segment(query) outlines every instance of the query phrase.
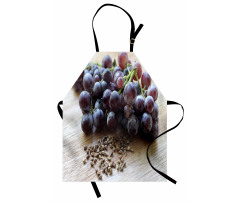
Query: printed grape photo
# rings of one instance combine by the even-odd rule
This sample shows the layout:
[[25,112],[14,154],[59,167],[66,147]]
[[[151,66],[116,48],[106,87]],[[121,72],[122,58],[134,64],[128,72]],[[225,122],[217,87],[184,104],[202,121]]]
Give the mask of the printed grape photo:
[[105,181],[155,181],[167,181],[152,169],[146,156],[146,151],[150,142],[153,142],[149,150],[149,158],[154,166],[167,174],[167,134],[166,134],[154,141],[156,137],[167,129],[167,103],[159,88],[152,79],[151,75],[138,59],[133,52],[97,52],[90,61],[86,63],[86,67],[80,69],[80,73],[79,77],[63,101],[63,181],[68,182]]

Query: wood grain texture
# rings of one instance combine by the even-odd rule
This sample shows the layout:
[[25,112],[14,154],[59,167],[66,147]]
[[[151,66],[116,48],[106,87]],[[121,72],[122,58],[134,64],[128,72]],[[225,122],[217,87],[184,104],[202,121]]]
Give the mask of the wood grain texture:
[[[94,168],[91,168],[89,160],[84,166],[82,161],[86,157],[86,153],[83,148],[93,144],[97,144],[97,140],[106,135],[119,136],[124,133],[120,130],[116,130],[116,132],[112,133],[108,131],[103,132],[86,136],[81,129],[81,123],[82,113],[79,106],[78,99],[79,95],[75,93],[72,88],[63,101],[63,181],[67,182],[94,181],[99,181],[95,173]],[[134,151],[134,153],[130,153],[126,158],[127,168],[125,168],[123,172],[119,172],[115,169],[112,176],[103,175],[102,181],[149,181],[153,182],[160,181],[167,181],[152,169],[149,164],[146,157],[146,150],[149,143],[143,140],[137,135],[134,140],[130,145]],[[155,140],[150,148],[149,155],[153,165],[158,169],[167,174],[167,134]],[[159,107],[159,133],[161,133],[167,129],[167,105],[166,100],[161,93],[158,86],[159,93],[157,103]],[[103,56],[107,53],[101,52],[95,54],[91,61],[101,63]],[[127,53],[132,62],[136,60],[139,61],[134,53]],[[118,52],[110,52],[109,55],[113,58],[117,59]],[[114,158],[116,159],[119,157],[115,155]]]

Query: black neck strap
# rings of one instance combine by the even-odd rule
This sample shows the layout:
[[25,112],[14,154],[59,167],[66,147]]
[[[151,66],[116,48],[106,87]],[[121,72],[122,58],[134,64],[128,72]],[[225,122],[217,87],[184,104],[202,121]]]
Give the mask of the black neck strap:
[[112,4],[105,4],[103,5],[98,9],[93,17],[92,22],[92,27],[94,36],[95,46],[96,48],[96,52],[99,52],[99,48],[97,39],[93,24],[94,19],[97,14],[101,8],[105,7],[106,6],[111,6],[116,7],[122,10],[129,16],[131,23],[130,40],[130,52],[133,52],[133,48],[135,41],[135,39],[138,34],[142,28],[143,27],[143,23],[142,25],[141,23],[135,32],[135,25],[133,20],[131,16],[127,11],[120,7],[116,5]]
[[[155,171],[168,180],[175,184],[177,183],[177,181],[173,179],[166,174],[162,172],[157,169],[152,165],[148,154],[149,148],[153,142],[151,142],[148,147],[146,152],[147,158],[148,161],[150,165]],[[159,135],[155,138],[153,139],[155,140],[161,136],[174,129],[181,123],[184,117],[184,109],[182,105],[176,102],[172,101],[167,101],[167,105],[180,105],[182,109],[183,113],[181,120],[173,127],[165,131]]]

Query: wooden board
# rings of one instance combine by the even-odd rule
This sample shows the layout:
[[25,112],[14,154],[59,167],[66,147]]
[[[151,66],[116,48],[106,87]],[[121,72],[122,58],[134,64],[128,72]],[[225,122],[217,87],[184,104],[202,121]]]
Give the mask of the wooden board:
[[[113,133],[109,132],[109,131],[86,136],[81,129],[81,123],[82,113],[79,106],[78,100],[78,96],[72,88],[63,101],[63,181],[67,182],[94,181],[99,181],[95,173],[95,169],[90,167],[90,162],[84,165],[82,161],[86,157],[86,153],[83,148],[93,144],[97,144],[97,140],[106,135],[116,136],[123,133],[120,130]],[[167,181],[152,169],[149,164],[146,157],[146,150],[149,143],[141,138],[137,135],[134,139],[130,146],[134,151],[134,153],[128,154],[125,160],[127,164],[127,168],[125,168],[123,172],[118,172],[115,169],[112,176],[103,175],[102,181],[149,181],[153,182],[160,181]],[[149,156],[153,165],[158,169],[167,174],[167,134],[155,140],[149,151]],[[158,89],[159,93],[157,103],[159,107],[159,133],[161,133],[167,129],[167,106],[166,101],[160,91],[159,86]],[[100,52],[95,54],[91,62],[95,62],[101,63],[103,57],[106,53]],[[132,62],[136,60],[140,62],[134,54],[135,53],[127,53]],[[114,59],[117,59],[118,52],[107,53]]]

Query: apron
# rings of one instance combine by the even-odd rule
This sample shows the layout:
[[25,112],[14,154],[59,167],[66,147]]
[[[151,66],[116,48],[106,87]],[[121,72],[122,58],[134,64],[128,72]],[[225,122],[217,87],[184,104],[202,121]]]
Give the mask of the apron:
[[[104,4],[96,12],[92,20],[92,26],[96,50],[96,53],[84,69],[63,101],[58,102],[58,111],[63,120],[63,181],[91,181],[98,198],[101,196],[96,184],[93,180],[120,181],[163,181],[167,179],[176,185],[176,181],[166,174],[166,151],[167,143],[166,133],[177,127],[183,119],[184,115],[184,110],[182,105],[176,102],[166,100],[158,88],[154,83],[150,75],[133,52],[135,40],[143,26],[141,23],[136,30],[134,22],[130,14],[121,7],[111,4]],[[99,52],[99,48],[97,39],[93,24],[94,19],[98,12],[105,6],[111,6],[116,7],[124,11],[128,16],[131,22],[130,41],[130,52]],[[113,162],[108,163],[108,170],[102,169],[109,176],[103,177],[97,170],[95,175],[92,169],[84,164],[91,158],[91,167],[95,166],[95,159],[103,160],[103,152],[100,145],[89,150],[88,148],[94,142],[103,143],[107,149],[105,140],[109,141],[110,149],[113,149],[112,154],[116,152],[118,156],[132,152],[127,165],[130,170],[121,173],[119,177],[114,175],[111,178],[112,172],[111,167],[115,166]],[[183,111],[183,115],[178,124],[167,130],[167,105],[180,105]],[[127,166],[119,159],[119,165],[121,171]],[[115,142],[115,137],[117,137],[116,141],[122,143],[120,148]],[[99,164],[101,170],[101,161],[97,161]],[[110,156],[104,158],[111,160]],[[88,156],[84,160],[84,154]],[[59,106],[63,104],[63,109]],[[93,156],[91,151],[95,151]],[[152,159],[151,163],[149,155]]]

